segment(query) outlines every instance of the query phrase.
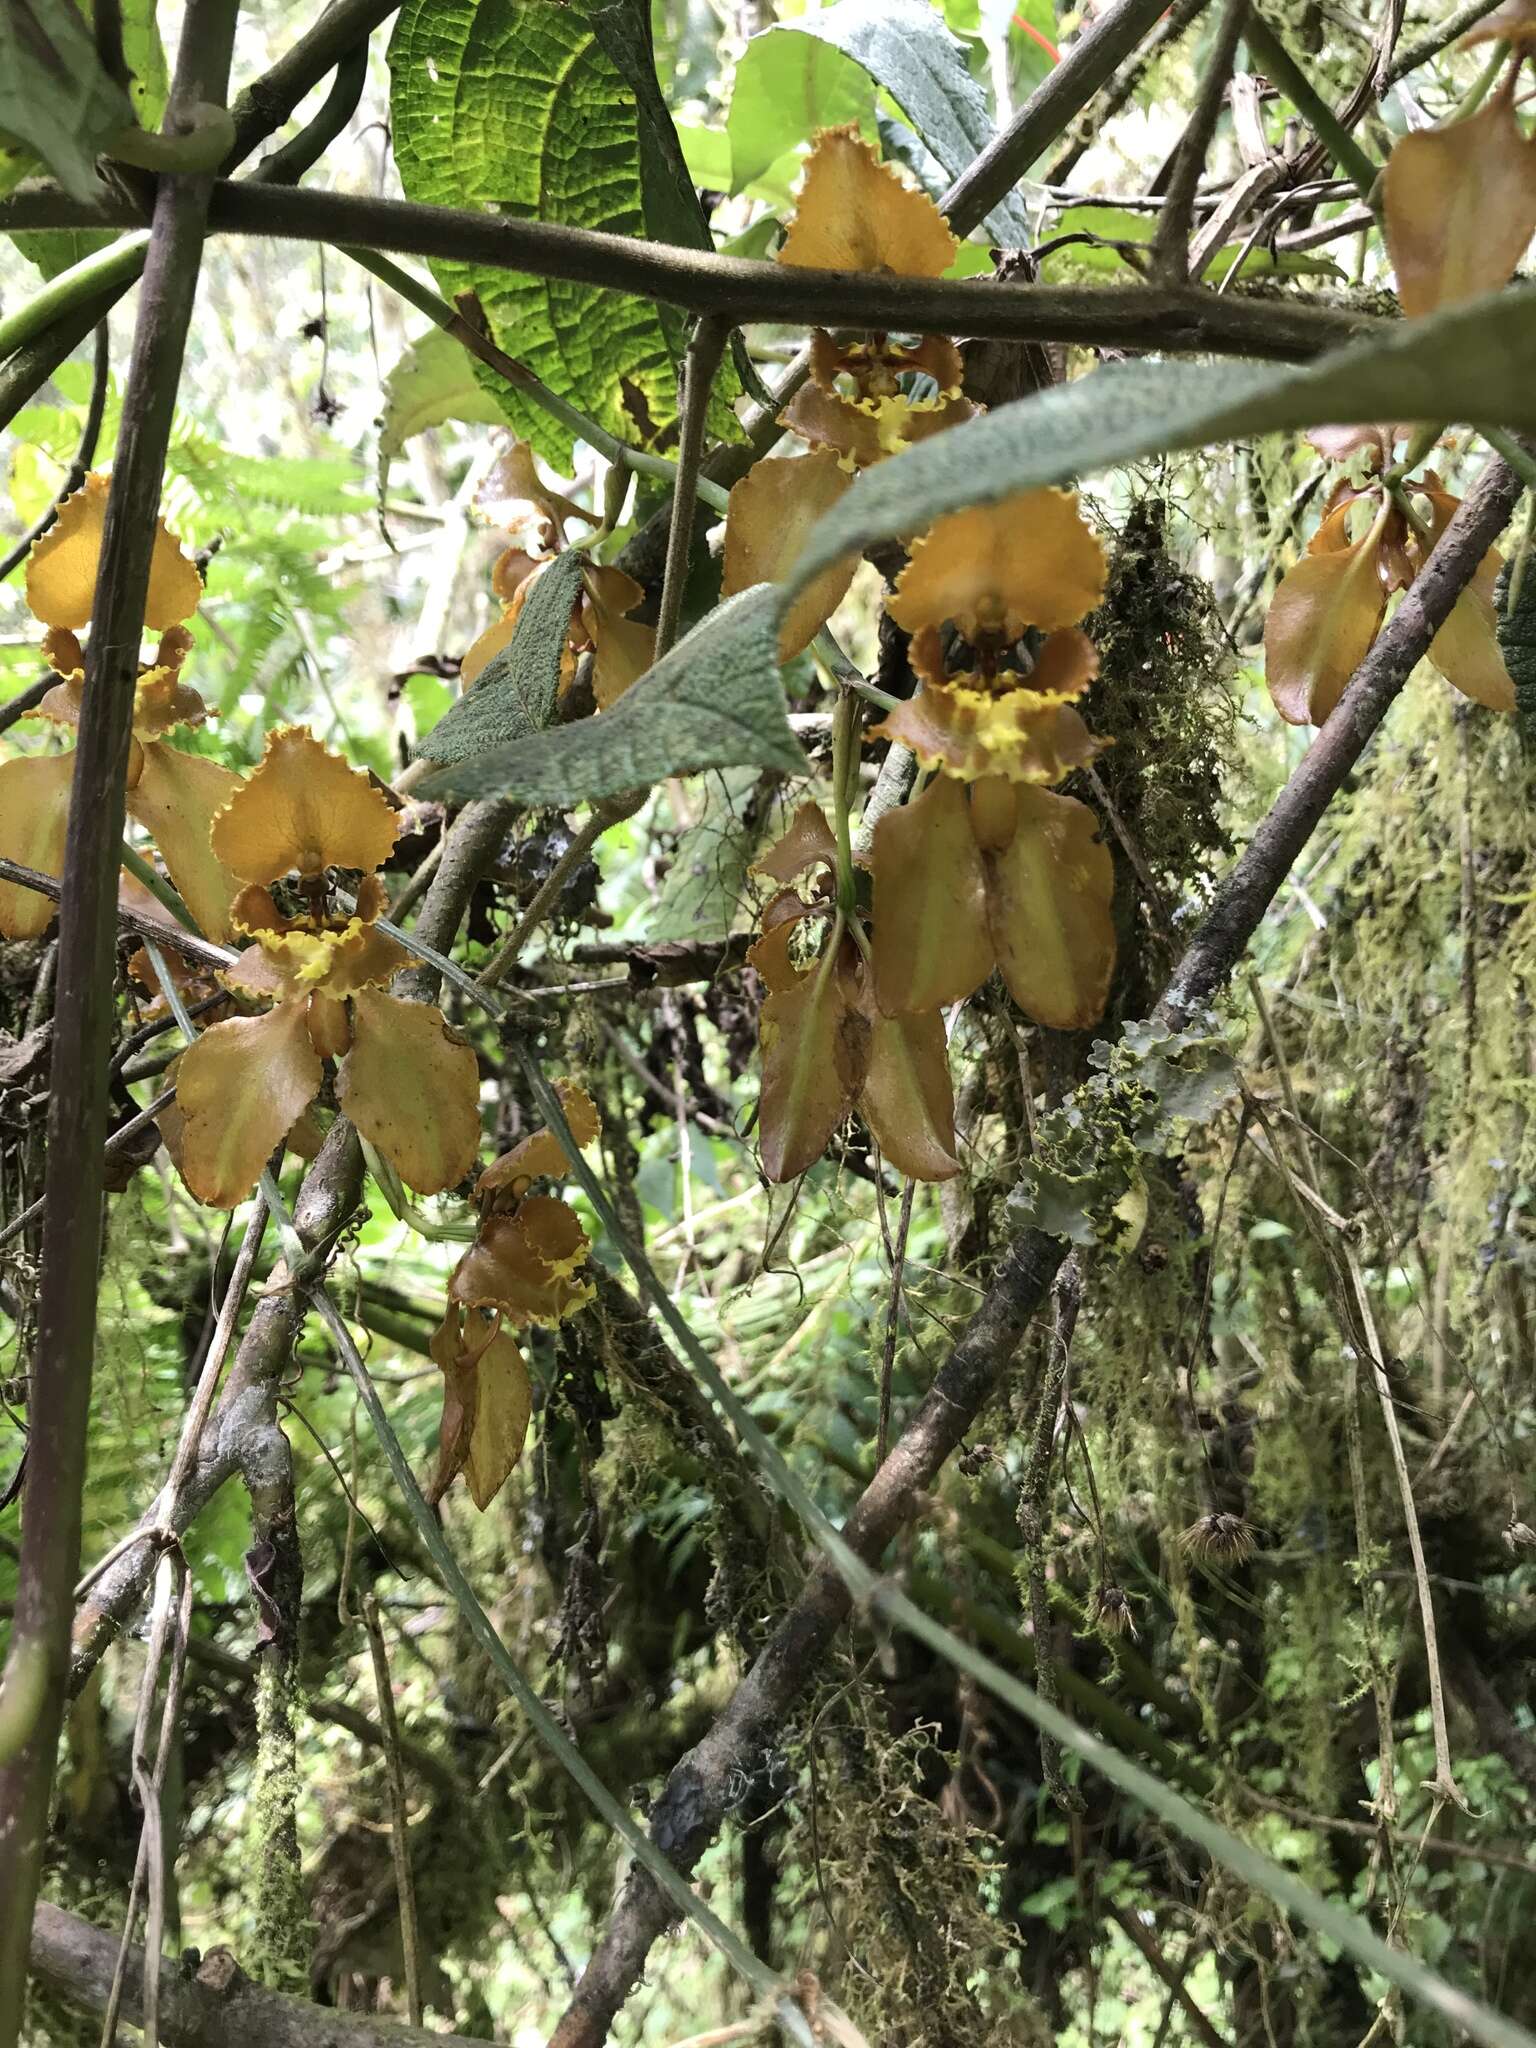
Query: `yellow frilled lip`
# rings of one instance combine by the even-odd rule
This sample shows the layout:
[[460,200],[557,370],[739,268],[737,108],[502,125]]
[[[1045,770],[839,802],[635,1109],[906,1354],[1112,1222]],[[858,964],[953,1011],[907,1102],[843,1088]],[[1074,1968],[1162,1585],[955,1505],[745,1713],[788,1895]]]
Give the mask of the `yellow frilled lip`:
[[[1051,785],[1092,760],[1110,744],[1092,735],[1074,705],[1093,674],[1091,647],[1080,634],[1059,634],[1048,641],[1036,673],[1044,681],[1053,674],[1063,680],[1060,688],[1018,687],[1003,691],[974,685],[981,679],[961,677],[945,682],[929,681],[919,695],[895,707],[871,733],[907,745],[924,766],[966,781],[999,776],[1013,782]],[[1052,642],[1077,643],[1053,654]]]
[[223,975],[224,983],[240,993],[282,1001],[318,993],[341,1000],[363,988],[387,982],[410,959],[403,946],[374,928],[384,906],[384,889],[377,876],[368,876],[359,891],[357,912],[347,918],[284,918],[267,889],[254,885],[242,891],[232,907],[233,929],[253,942]]

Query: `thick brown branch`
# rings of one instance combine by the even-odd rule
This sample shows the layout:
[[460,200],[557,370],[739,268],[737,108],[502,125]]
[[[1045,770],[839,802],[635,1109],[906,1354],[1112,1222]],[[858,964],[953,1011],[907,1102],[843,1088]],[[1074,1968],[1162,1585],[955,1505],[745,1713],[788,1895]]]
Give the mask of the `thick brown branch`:
[[1005,130],[973,162],[945,195],[945,209],[957,232],[964,234],[981,222],[1000,199],[1011,190],[1157,23],[1165,10],[1164,0],[1122,0],[1092,21],[1052,69]]
[[[1175,1018],[1209,1000],[1235,968],[1301,848],[1508,518],[1519,488],[1503,464],[1493,461],[1243,855],[1195,935],[1159,1007]],[[1044,1300],[1068,1246],[1036,1230],[1016,1235],[954,1353],[851,1513],[843,1538],[873,1567],[1011,1366],[1022,1335]],[[824,1561],[813,1570],[804,1588],[708,1735],[674,1769],[651,1815],[651,1835],[685,1874],[780,1743],[786,1718],[852,1603],[843,1581]],[[549,2048],[599,2048],[669,1917],[667,1906],[645,1872],[633,1870]]]
[[[79,1561],[86,1436],[94,1355],[118,875],[134,692],[164,462],[200,265],[211,179],[179,175],[159,185],[103,534],[71,791],[64,869],[47,1140],[43,1253],[29,1408],[28,1472],[16,1609],[2,1693],[18,1683],[34,1701],[27,1738],[0,1771],[0,2048],[11,2048],[19,2027],[30,1924],[48,1819],[55,1755],[66,1696],[73,1592]],[[167,125],[173,134],[199,104],[223,104],[237,14],[234,0],[192,0],[185,18]]]
[[[258,1987],[243,1976],[226,1949],[215,1949],[192,1976],[175,1959],[167,1958],[160,1979],[160,2038],[167,2048],[430,2048],[472,2048],[463,2037],[416,2030],[373,2017],[341,2013]],[[94,2013],[105,2011],[118,1947],[118,1938],[48,1903],[38,1905],[32,1927],[30,1965],[35,1978],[72,2004]],[[141,2019],[144,1951],[134,1947],[129,1952],[121,2016],[132,2025]]]
[[[209,220],[215,231],[353,245],[563,279],[663,301],[699,315],[722,312],[734,320],[913,331],[1174,351],[1207,351],[1284,360],[1310,358],[1381,323],[1346,311],[1272,298],[1256,300],[1192,288],[1067,288],[973,280],[948,282],[803,269],[562,225],[334,192],[223,182],[217,186]],[[86,207],[46,188],[0,203],[0,228],[143,226],[129,202]]]

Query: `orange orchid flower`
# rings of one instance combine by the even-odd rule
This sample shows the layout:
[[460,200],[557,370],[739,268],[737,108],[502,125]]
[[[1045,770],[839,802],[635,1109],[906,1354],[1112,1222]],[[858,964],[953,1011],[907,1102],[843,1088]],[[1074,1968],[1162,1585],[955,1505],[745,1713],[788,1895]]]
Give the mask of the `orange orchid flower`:
[[820,807],[808,802],[798,810],[785,833],[756,864],[754,871],[787,884],[810,872],[809,895],[787,886],[777,891],[764,909],[761,934],[747,956],[767,990],[758,1023],[764,1073],[759,1122],[763,1170],[771,1182],[790,1180],[814,1163],[850,1110],[858,1109],[889,1164],[916,1179],[941,1182],[959,1171],[953,1124],[954,1105],[942,1020],[936,1012],[893,1018],[875,1003],[866,936],[833,911],[832,892],[837,846]]
[[[270,732],[262,762],[213,821],[213,852],[245,884],[231,910],[235,928],[252,942],[221,978],[240,995],[274,1002],[266,1014],[213,1024],[181,1057],[177,1081],[182,1173],[199,1200],[230,1208],[249,1192],[274,1148],[287,1136],[321,1089],[326,1059],[338,1058],[337,1101],[359,1130],[419,1193],[439,1193],[465,1178],[480,1140],[476,1055],[434,1006],[396,999],[380,988],[409,958],[397,942],[375,929],[385,906],[385,887],[375,871],[394,845],[398,827],[394,810],[368,777],[325,749],[304,726]],[[330,870],[361,871],[353,912],[333,911]],[[280,907],[270,885],[288,879],[292,911]]]
[[[434,1503],[461,1472],[478,1509],[486,1509],[520,1455],[531,1411],[531,1386],[516,1332],[531,1325],[556,1326],[594,1298],[594,1285],[582,1277],[591,1245],[574,1211],[558,1198],[529,1192],[535,1178],[561,1176],[571,1167],[564,1143],[551,1131],[541,1127],[482,1173],[474,1191],[481,1210],[480,1231],[451,1276],[447,1311],[428,1348],[445,1375],[437,1470],[428,1492]],[[599,1128],[598,1111],[585,1091],[566,1081],[556,1085],[572,1134],[583,1147],[595,1141]]]
[[[883,816],[875,828],[872,971],[879,1008],[890,1016],[921,1015],[968,996],[997,966],[1019,1006],[1038,1023],[1061,1029],[1086,1027],[1101,1016],[1117,949],[1111,913],[1113,868],[1090,808],[1049,788],[1103,750],[1074,707],[1097,673],[1097,653],[1076,624],[1103,597],[1104,553],[1070,492],[1040,490],[942,520],[915,544],[887,609],[912,636],[912,660],[925,685],[918,696],[895,707],[872,733],[907,745],[937,777],[914,801]],[[947,673],[940,628],[951,626],[970,648],[971,667]],[[1013,665],[1027,629],[1047,632],[1027,672]]]
[[[1265,621],[1265,674],[1272,701],[1287,723],[1322,725],[1380,632],[1390,595],[1411,585],[1460,503],[1432,470],[1390,492],[1384,480],[1369,479],[1359,488],[1344,482],[1333,492],[1302,560],[1286,573],[1276,589]],[[1465,696],[1491,710],[1513,713],[1516,695],[1497,638],[1494,588],[1504,557],[1491,548],[1429,647],[1428,659],[1446,681]],[[1364,446],[1371,471],[1383,469],[1396,429],[1315,430],[1306,437],[1323,453],[1340,460]]]
[[[196,610],[203,594],[199,572],[161,521],[157,519],[145,611],[145,628],[160,635],[155,661],[144,666],[136,683],[126,793],[127,813],[150,834],[175,885],[201,929],[216,941],[229,936],[230,903],[239,883],[211,852],[210,821],[240,785],[238,776],[205,756],[184,753],[166,742],[177,727],[201,725],[209,714],[200,695],[181,681],[181,669],[194,642],[184,623]],[[42,652],[59,679],[32,715],[66,729],[78,726],[84,694],[84,657],[77,633],[89,623],[99,565],[108,489],[106,476],[91,472],[29,555],[26,583],[28,607],[47,630]],[[17,757],[0,765],[0,854],[55,876],[62,872],[74,762],[69,753]],[[13,884],[0,883],[0,932],[14,939],[40,936],[56,912],[52,900]]]
[[[810,448],[803,458],[765,457],[730,491],[721,591],[726,597],[760,582],[787,579],[815,522],[850,486],[856,471],[971,417],[976,409],[961,394],[962,358],[951,340],[930,335],[907,344],[882,333],[842,340],[817,329],[811,339],[811,375],[780,420]],[[796,211],[777,257],[785,265],[936,278],[952,265],[958,245],[934,202],[877,157],[853,127],[820,133],[809,157]],[[800,594],[780,630],[779,659],[789,661],[807,646],[846,595],[857,564],[853,559],[833,565]]]

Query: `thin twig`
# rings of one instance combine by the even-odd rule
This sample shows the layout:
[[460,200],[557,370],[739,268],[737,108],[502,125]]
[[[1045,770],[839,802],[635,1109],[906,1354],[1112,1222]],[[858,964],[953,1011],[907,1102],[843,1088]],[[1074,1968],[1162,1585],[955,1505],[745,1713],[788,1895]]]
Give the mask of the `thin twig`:
[[411,2026],[421,2027],[423,2016],[420,1950],[414,1883],[408,1834],[409,1812],[385,1641],[376,1598],[370,1593],[362,1600],[362,1617],[370,1648],[391,1816],[390,1839],[400,1921],[408,2015]]
[[[118,925],[145,940],[161,944],[206,968],[217,969],[232,965],[239,956],[231,949],[216,945],[183,928],[158,919],[120,902],[116,911]],[[64,883],[60,878],[0,856],[0,879],[40,893],[60,903],[64,898]]]
[[909,1176],[904,1182],[895,1240],[888,1244],[891,1278],[882,1351],[876,1445],[876,1467],[884,1463],[889,1443],[893,1371],[897,1339],[904,1296],[904,1276],[907,1246],[916,1182]]
[[1150,259],[1150,276],[1159,283],[1174,285],[1186,283],[1190,270],[1189,241],[1197,189],[1225,97],[1247,13],[1247,0],[1227,0],[1184,135],[1177,146],[1163,210],[1159,217]]
[[663,587],[656,629],[655,660],[659,662],[671,648],[677,637],[692,548],[693,528],[710,397],[714,380],[731,331],[727,319],[711,314],[700,320],[686,352],[682,377],[680,434]]

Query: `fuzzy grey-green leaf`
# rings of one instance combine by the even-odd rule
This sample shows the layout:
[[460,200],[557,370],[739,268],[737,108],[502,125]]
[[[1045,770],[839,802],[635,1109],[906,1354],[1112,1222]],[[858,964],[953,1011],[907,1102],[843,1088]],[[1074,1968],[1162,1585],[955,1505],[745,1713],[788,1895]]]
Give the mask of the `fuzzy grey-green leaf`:
[[72,196],[91,201],[100,191],[94,160],[124,129],[134,127],[134,112],[127,93],[103,69],[90,29],[71,0],[8,0],[0,10],[0,131],[34,150]]
[[[725,602],[626,693],[611,711],[481,751],[466,753],[422,780],[422,794],[463,799],[501,794],[535,805],[570,805],[648,786],[671,775],[748,764],[803,776],[806,762],[788,724],[777,656],[776,590],[761,584]],[[422,749],[430,753],[440,725]]]
[[586,557],[575,551],[557,556],[531,583],[509,643],[492,658],[473,687],[450,708],[423,739],[418,750],[423,757],[441,763],[475,762],[489,751],[518,746],[550,725],[557,699],[562,655]]
[[1140,362],[1112,367],[1002,407],[869,469],[813,530],[784,598],[786,604],[830,563],[877,541],[917,533],[947,514],[1156,453],[1323,423],[1446,421],[1536,429],[1536,380],[1531,377],[1532,338],[1536,331],[1536,287],[1523,287],[1475,300],[1330,352],[1307,366]]

